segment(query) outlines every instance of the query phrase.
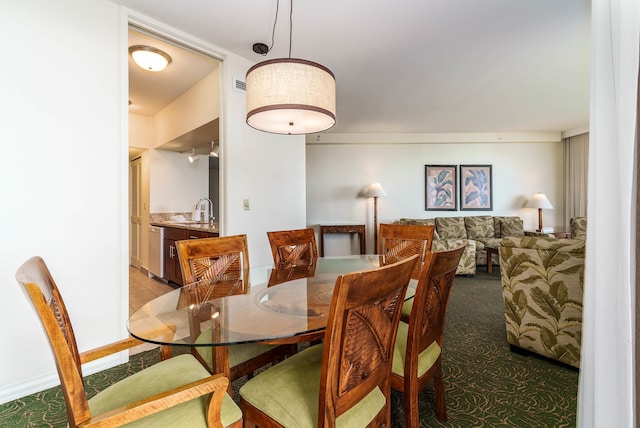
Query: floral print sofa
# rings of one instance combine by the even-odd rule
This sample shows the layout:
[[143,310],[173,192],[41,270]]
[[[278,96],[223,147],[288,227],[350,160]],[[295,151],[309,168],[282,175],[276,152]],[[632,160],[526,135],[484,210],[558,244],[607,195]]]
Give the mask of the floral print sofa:
[[[441,251],[456,248],[466,243],[467,245],[460,260],[456,275],[476,275],[476,265],[486,265],[486,247],[498,249],[503,238],[509,236],[524,236],[523,220],[516,216],[469,216],[467,217],[440,217],[425,219],[416,219],[402,218],[394,222],[398,224],[419,224],[435,226],[432,247],[432,251]],[[498,263],[498,259],[494,255],[493,263]]]
[[509,237],[502,240],[499,252],[507,336],[507,340],[510,345],[530,351],[575,367],[580,367],[585,248],[586,219],[582,218],[571,231],[580,239],[559,239],[547,237]]

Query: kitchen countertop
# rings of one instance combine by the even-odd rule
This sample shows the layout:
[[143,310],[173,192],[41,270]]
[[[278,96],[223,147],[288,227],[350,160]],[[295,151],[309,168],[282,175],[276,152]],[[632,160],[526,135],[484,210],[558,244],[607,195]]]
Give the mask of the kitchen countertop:
[[169,227],[189,230],[210,232],[211,233],[219,233],[219,225],[217,222],[211,223],[204,223],[182,222],[175,222],[168,221],[164,222],[151,222],[150,225],[154,226],[165,227]]

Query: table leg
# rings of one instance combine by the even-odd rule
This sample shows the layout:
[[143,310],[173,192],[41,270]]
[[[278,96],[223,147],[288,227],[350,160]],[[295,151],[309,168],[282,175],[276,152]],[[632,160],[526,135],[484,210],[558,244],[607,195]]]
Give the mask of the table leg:
[[492,273],[492,256],[493,254],[498,255],[498,249],[492,248],[486,248],[487,266],[487,271],[488,273]]

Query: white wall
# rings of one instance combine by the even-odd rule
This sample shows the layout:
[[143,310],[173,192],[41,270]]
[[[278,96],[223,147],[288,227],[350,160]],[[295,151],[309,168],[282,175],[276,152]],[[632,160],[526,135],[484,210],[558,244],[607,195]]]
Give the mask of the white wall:
[[124,322],[128,314],[127,289],[128,242],[127,205],[126,73],[126,32],[118,7],[106,1],[65,0],[61,1],[28,0],[0,3],[0,38],[20,42],[3,44],[4,61],[0,89],[1,94],[0,135],[3,151],[0,161],[1,222],[5,227],[4,242],[0,250],[0,282],[2,288],[3,309],[0,314],[0,402],[58,383],[51,353],[35,314],[14,279],[16,268],[29,257],[39,255],[44,258],[64,295],[81,350],[92,348],[122,337],[126,332]]
[[[272,258],[266,232],[270,230],[292,229],[305,227],[306,210],[305,203],[305,142],[303,136],[293,136],[269,134],[255,130],[246,124],[246,95],[233,89],[233,76],[244,78],[246,72],[254,63],[237,57],[237,61],[224,61],[223,66],[223,92],[226,97],[226,110],[223,114],[226,119],[222,131],[220,168],[221,172],[221,197],[224,201],[221,214],[223,235],[246,233],[248,237],[251,268],[272,266]],[[243,199],[249,199],[250,211],[243,210]]]
[[[510,135],[512,141],[493,142],[484,135],[459,137],[437,136],[442,143],[430,141],[430,136],[404,143],[385,143],[378,140],[379,136],[359,136],[357,140],[347,136],[332,136],[329,143],[307,138],[307,224],[315,227],[323,223],[364,223],[367,228],[367,249],[373,253],[373,200],[361,196],[371,182],[380,182],[388,195],[378,199],[378,223],[392,222],[400,218],[427,218],[447,216],[486,215],[518,215],[523,219],[526,230],[537,230],[537,210],[522,208],[534,193],[541,191],[547,195],[555,209],[543,211],[543,224],[564,231],[568,225],[564,225],[563,151],[559,135]],[[425,211],[425,165],[458,165],[463,164],[492,164],[493,184],[493,211]],[[341,254],[350,251],[348,237],[339,235],[326,235],[327,254]],[[409,136],[396,136],[396,140],[414,140]],[[376,141],[368,144],[367,139]]]
[[185,134],[215,119],[220,117],[220,93],[219,89],[220,72],[218,67],[216,69],[171,103],[154,117],[155,135],[155,148]]
[[154,125],[154,121],[152,117],[129,113],[129,146],[141,148],[150,148],[154,147],[155,132]]
[[[52,357],[36,317],[14,280],[15,269],[30,256],[43,255],[65,297],[81,351],[125,337],[128,314],[128,234],[127,11],[105,0],[24,1],[0,3],[0,35],[5,40],[20,39],[20,43],[5,43],[4,54],[12,60],[3,65],[0,136],[5,154],[0,158],[1,200],[0,221],[7,227],[0,255],[0,282],[3,286],[3,309],[0,313],[0,343],[11,344],[0,349],[0,403],[29,394],[58,383]],[[271,257],[265,231],[277,227],[297,227],[305,224],[304,138],[262,134],[245,125],[245,94],[231,91],[231,76],[244,76],[251,62],[219,50],[224,59],[221,84],[228,100],[221,111],[223,135],[223,185],[226,202],[226,232],[248,234],[252,267],[269,266]],[[132,12],[132,19],[168,30],[176,37],[195,40],[180,30],[167,27]],[[122,361],[113,359],[85,368],[87,373]],[[242,211],[242,198],[251,198],[251,211]],[[197,40],[202,49],[217,49]]]
[[200,160],[194,163],[189,162],[186,154],[162,150],[151,149],[148,153],[150,168],[149,174],[150,196],[150,213],[191,212],[193,206],[200,198],[208,196],[209,190],[208,174],[209,170],[207,156],[202,156]]

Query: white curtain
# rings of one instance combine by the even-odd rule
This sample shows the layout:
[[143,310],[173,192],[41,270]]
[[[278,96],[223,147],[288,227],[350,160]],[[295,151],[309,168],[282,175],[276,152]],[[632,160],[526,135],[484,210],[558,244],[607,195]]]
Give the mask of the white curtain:
[[636,118],[640,29],[640,0],[592,0],[590,134],[587,249],[586,256],[582,358],[579,385],[578,426],[583,427],[635,427],[634,347],[635,325],[635,239],[635,188]]
[[571,217],[587,215],[588,169],[589,143],[589,133],[569,137],[564,139],[565,169],[565,216],[564,223],[568,229]]

